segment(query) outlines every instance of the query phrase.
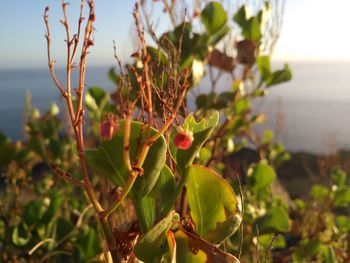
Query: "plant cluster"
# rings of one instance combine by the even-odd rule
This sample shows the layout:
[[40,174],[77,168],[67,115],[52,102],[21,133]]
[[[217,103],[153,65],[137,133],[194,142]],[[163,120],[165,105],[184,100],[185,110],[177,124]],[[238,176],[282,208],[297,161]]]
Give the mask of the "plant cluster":
[[[298,229],[303,241],[290,248],[288,242],[292,224],[289,215],[293,203],[286,197],[281,197],[275,168],[290,157],[281,144],[274,142],[272,132],[267,130],[261,135],[254,132],[254,127],[264,122],[264,115],[252,111],[252,102],[266,95],[270,87],[291,80],[291,72],[287,64],[280,70],[272,70],[269,54],[266,50],[271,20],[267,17],[272,8],[270,2],[263,3],[253,16],[248,14],[246,5],[241,6],[231,18],[220,3],[213,1],[198,7],[192,15],[185,15],[179,23],[175,12],[178,1],[161,1],[153,5],[162,5],[173,26],[168,32],[157,35],[147,14],[147,0],[135,5],[133,14],[139,49],[132,54],[133,63],[123,65],[115,52],[119,70],[111,69],[108,74],[116,89],[112,95],[98,87],[85,88],[86,59],[94,41],[93,35],[95,18],[94,1],[88,0],[88,16],[85,22],[83,16],[85,2],[82,0],[76,35],[72,34],[67,15],[67,3],[62,1],[63,18],[61,22],[65,28],[67,49],[66,84],[62,83],[56,76],[50,45],[49,8],[45,10],[44,18],[47,32],[48,64],[53,80],[67,106],[69,125],[58,118],[58,109],[55,105],[43,116],[28,103],[26,129],[28,140],[24,143],[13,144],[2,136],[0,141],[1,153],[6,153],[0,159],[2,172],[7,178],[6,194],[1,199],[2,216],[0,222],[4,227],[0,233],[1,259],[7,262],[80,262],[96,261],[107,262],[216,262],[257,262],[289,258],[298,263],[308,257],[334,259],[344,262],[349,229],[347,217],[330,212],[333,207],[348,205],[349,188],[345,173],[339,170],[333,171],[334,185],[330,188],[315,185],[312,191],[314,199],[311,203],[296,201],[301,225],[310,224],[310,212],[322,208],[316,202],[324,204],[324,229]],[[71,76],[79,53],[79,79],[76,90],[72,88]],[[248,147],[257,157],[247,163],[237,156]],[[197,90],[204,77],[210,81],[210,91]],[[222,79],[229,83],[229,89],[221,92]],[[146,44],[146,33],[150,36],[153,46]],[[195,103],[195,110],[188,114],[188,106]],[[302,254],[309,251],[308,246],[315,248],[313,254]],[[330,220],[337,228],[337,232],[328,224]],[[90,202],[82,202],[84,193]],[[317,222],[321,213],[314,213]],[[67,181],[64,186],[57,178]],[[232,38],[232,27],[235,31],[236,36]],[[23,195],[32,197],[23,201]]]

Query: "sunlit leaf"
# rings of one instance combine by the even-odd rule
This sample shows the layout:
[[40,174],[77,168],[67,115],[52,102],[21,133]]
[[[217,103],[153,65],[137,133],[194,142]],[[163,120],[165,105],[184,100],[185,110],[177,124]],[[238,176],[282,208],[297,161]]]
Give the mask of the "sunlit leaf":
[[166,253],[167,241],[167,236],[168,232],[173,225],[177,224],[180,218],[178,214],[174,211],[172,211],[164,218],[159,222],[141,238],[141,240],[135,245],[134,250],[135,255],[141,260],[147,262],[151,262],[155,258],[161,256],[161,253]]
[[275,180],[276,176],[275,170],[269,165],[265,162],[264,161],[260,161],[260,162],[251,168],[248,175],[248,184],[256,191],[264,189],[267,187]]
[[[116,185],[123,186],[129,175],[124,164],[123,158],[124,121],[119,121],[119,130],[115,136],[110,140],[106,140],[102,141],[98,149],[90,149],[85,151],[85,155],[89,165],[99,174],[108,178]],[[159,175],[164,166],[166,158],[166,143],[164,137],[160,136],[151,146],[143,166],[143,175],[136,180],[134,191],[139,195],[145,195],[150,192],[156,183]],[[133,163],[137,158],[143,145],[147,135],[147,125],[137,122],[132,122],[130,136],[130,159]],[[158,132],[153,128],[151,128],[151,136]],[[140,144],[141,147],[137,146]]]
[[213,171],[201,165],[192,165],[189,170],[187,189],[187,196],[192,218],[195,224],[195,228],[200,237],[214,243],[220,243],[232,235],[237,229],[241,221],[241,215],[237,198],[230,185],[223,179]]
[[292,73],[287,63],[284,66],[284,69],[273,72],[270,77],[266,80],[266,86],[269,87],[275,85],[291,80],[292,76]]
[[209,2],[202,11],[201,14],[201,20],[205,27],[209,35],[212,35],[225,26],[227,21],[227,15],[224,9],[220,3],[216,2]]
[[268,56],[259,56],[256,61],[260,75],[260,76],[262,80],[263,81],[267,80],[270,77],[271,73],[270,57]]
[[24,223],[22,223],[18,226],[14,227],[12,234],[12,242],[17,246],[23,246],[27,245],[31,238],[31,232],[27,225]]
[[286,212],[284,208],[280,207],[271,207],[263,216],[259,218],[255,221],[254,225],[257,225],[261,234],[269,233],[273,233],[288,232],[290,229],[290,225],[288,213]]
[[159,202],[162,214],[164,215],[164,211],[166,212],[170,210],[170,209],[174,204],[170,202],[175,199],[173,198],[175,194],[176,186],[175,178],[170,168],[166,165],[163,168],[159,177],[156,184],[152,190],[151,195],[151,196],[160,201]]

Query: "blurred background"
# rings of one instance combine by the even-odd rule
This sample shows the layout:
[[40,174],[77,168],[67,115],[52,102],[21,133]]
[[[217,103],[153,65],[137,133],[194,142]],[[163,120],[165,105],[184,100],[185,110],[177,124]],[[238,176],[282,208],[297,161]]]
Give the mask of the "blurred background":
[[[345,0],[286,0],[281,33],[272,55],[274,68],[278,68],[284,63],[288,63],[293,71],[293,79],[289,83],[274,87],[264,101],[258,101],[255,106],[265,112],[267,116],[266,126],[275,132],[277,139],[283,142],[291,152],[302,151],[316,153],[326,153],[350,147],[350,118],[350,93],[349,89],[350,77],[350,38],[347,28],[350,18],[347,13],[350,8],[350,2]],[[26,91],[31,93],[33,105],[41,109],[47,109],[52,101],[59,102],[59,95],[51,79],[47,65],[45,31],[43,20],[43,11],[46,6],[50,5],[50,20],[53,56],[56,61],[57,74],[61,80],[64,76],[62,68],[65,63],[65,47],[63,26],[59,22],[62,16],[60,2],[44,0],[30,1],[2,1],[0,8],[0,28],[1,32],[0,51],[0,130],[14,140],[23,139],[24,106]],[[107,70],[116,64],[113,54],[113,39],[116,43],[118,55],[123,62],[127,62],[137,46],[132,40],[134,33],[132,25],[132,12],[134,1],[105,0],[96,2],[96,21],[95,44],[88,58],[87,86],[98,85],[112,91],[114,86],[107,78]],[[80,1],[71,0],[68,13],[72,21],[76,21]],[[162,10],[153,10],[156,26],[161,16]],[[163,28],[157,28],[158,32],[165,32],[167,23],[162,23]],[[233,5],[239,5],[241,1],[231,1]]]

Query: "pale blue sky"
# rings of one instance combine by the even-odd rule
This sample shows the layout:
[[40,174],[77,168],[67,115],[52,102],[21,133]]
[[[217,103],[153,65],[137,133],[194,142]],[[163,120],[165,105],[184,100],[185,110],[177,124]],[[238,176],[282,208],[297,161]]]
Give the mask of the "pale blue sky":
[[[350,32],[347,27],[350,23],[350,1],[346,0],[287,0],[283,31],[276,48],[274,58],[280,60],[350,60]],[[64,32],[62,26],[58,21],[61,17],[60,0],[1,0],[0,11],[0,69],[37,67],[46,67],[46,43],[44,37],[44,26],[42,17],[45,6],[50,5],[50,22],[52,30],[53,54],[58,62],[57,66],[64,66]],[[133,0],[96,0],[96,30],[95,37],[96,41],[89,58],[90,65],[110,65],[114,63],[112,41],[116,40],[119,53],[125,56],[130,53],[131,44],[128,37],[131,31]],[[71,0],[69,13],[72,18],[76,18],[80,0]]]

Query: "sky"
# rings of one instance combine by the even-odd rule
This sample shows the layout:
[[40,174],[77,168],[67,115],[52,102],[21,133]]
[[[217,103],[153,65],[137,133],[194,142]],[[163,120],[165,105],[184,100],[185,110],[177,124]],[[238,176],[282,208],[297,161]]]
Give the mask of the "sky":
[[[350,17],[348,13],[350,9],[350,0],[287,0],[283,26],[281,36],[277,44],[273,58],[277,60],[291,61],[344,60],[350,60],[350,32],[347,27],[350,23]],[[59,0],[1,0],[0,11],[0,69],[27,68],[41,68],[46,67],[46,43],[44,36],[43,10],[46,6],[50,5],[50,20],[52,39],[52,48],[53,56],[57,61],[57,66],[64,66],[64,56],[65,48],[63,27],[59,22],[62,16]],[[113,40],[116,41],[118,54],[124,59],[132,52],[132,44],[129,39],[131,33],[133,0],[96,0],[96,23],[95,44],[88,59],[91,65],[111,65],[115,63],[113,56]],[[72,21],[76,21],[80,0],[71,0],[68,14]]]

